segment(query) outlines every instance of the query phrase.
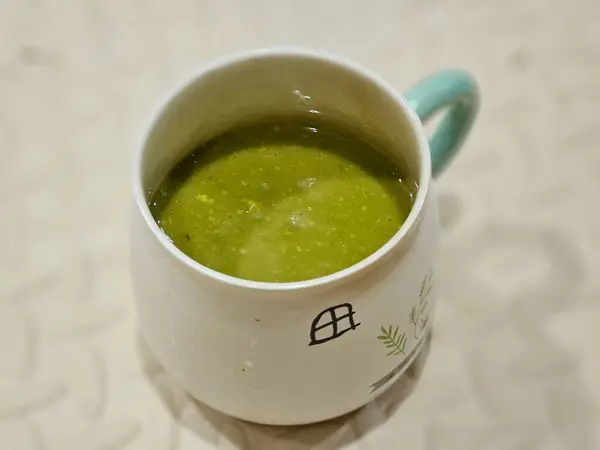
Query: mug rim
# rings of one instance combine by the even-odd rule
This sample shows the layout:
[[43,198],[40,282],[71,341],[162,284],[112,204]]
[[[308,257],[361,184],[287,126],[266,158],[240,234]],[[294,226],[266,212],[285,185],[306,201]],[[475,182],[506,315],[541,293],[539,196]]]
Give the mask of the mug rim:
[[[133,195],[137,208],[153,235],[172,257],[194,272],[220,283],[227,285],[261,291],[292,291],[309,289],[338,282],[363,272],[399,245],[409,232],[417,223],[422,213],[429,190],[432,174],[429,144],[421,121],[402,94],[392,85],[377,73],[340,55],[304,47],[277,46],[243,51],[223,56],[203,65],[168,89],[161,100],[156,103],[138,139],[133,158]],[[204,265],[188,256],[170,241],[158,225],[150,211],[142,184],[142,163],[148,139],[161,117],[172,101],[207,74],[223,68],[254,59],[285,57],[307,57],[317,61],[333,64],[359,75],[377,86],[401,108],[414,134],[419,161],[418,187],[415,200],[407,217],[398,230],[387,242],[366,258],[337,272],[313,279],[291,282],[268,282],[248,280],[219,272]]]

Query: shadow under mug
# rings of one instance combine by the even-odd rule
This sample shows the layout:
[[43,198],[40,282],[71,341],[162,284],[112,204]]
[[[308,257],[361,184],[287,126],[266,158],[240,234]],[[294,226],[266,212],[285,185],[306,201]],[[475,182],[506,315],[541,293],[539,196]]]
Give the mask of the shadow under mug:
[[[142,332],[151,350],[169,373],[196,399],[223,413],[249,421],[275,425],[309,424],[339,416],[361,407],[392,385],[419,353],[430,329],[435,297],[435,279],[432,268],[439,235],[439,218],[431,181],[451,160],[471,127],[478,108],[478,90],[472,77],[461,71],[444,71],[424,79],[402,96],[381,77],[343,58],[307,49],[277,48],[247,52],[222,59],[197,72],[165,98],[153,115],[135,154],[133,186],[135,205],[131,233],[131,264],[134,293]],[[190,259],[164,236],[147,207],[148,194],[177,162],[199,144],[249,118],[313,110],[375,136],[391,156],[402,160],[419,186],[413,208],[399,231],[375,253],[349,268],[317,279],[290,283],[268,283],[244,280],[216,272]],[[420,122],[443,109],[448,109],[429,141]]]

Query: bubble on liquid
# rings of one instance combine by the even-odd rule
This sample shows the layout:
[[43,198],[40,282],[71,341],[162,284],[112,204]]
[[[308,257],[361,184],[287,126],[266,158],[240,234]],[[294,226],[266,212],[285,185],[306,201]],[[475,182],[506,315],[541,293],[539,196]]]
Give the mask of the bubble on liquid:
[[297,99],[302,103],[309,103],[311,99],[312,98],[308,95],[304,95],[300,90],[293,90],[292,92]]
[[290,229],[302,229],[310,227],[314,224],[307,215],[303,212],[293,212],[289,217],[289,225]]
[[317,180],[315,178],[311,177],[304,179],[299,181],[297,184],[299,188],[303,189],[307,189],[311,187],[315,184]]
[[269,183],[265,182],[262,182],[260,185],[261,189],[265,191],[271,190],[270,189],[271,187]]

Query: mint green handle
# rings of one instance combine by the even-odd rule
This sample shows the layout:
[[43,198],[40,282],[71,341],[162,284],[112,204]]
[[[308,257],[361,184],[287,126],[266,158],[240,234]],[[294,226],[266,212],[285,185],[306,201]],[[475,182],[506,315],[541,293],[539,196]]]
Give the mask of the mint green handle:
[[404,95],[409,104],[423,122],[440,110],[445,108],[449,109],[441,121],[437,129],[429,140],[432,164],[432,174],[435,178],[443,171],[456,154],[471,128],[479,107],[479,95],[477,85],[473,77],[465,72],[457,70],[445,70],[429,76],[421,80]]

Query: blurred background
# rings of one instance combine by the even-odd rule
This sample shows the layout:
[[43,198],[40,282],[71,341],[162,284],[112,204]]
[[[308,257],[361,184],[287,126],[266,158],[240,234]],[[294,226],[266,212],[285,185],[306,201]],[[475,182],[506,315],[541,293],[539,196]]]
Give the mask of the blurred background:
[[[437,450],[600,449],[600,278],[600,131],[600,3],[596,0],[382,0],[378,1],[340,0],[306,1],[280,0],[213,1],[205,0],[0,0],[0,448],[8,450],[227,449],[363,449],[403,448]],[[429,357],[419,376],[411,373],[380,400],[350,417],[313,427],[275,429],[255,426],[228,419],[189,400],[160,369],[136,337],[128,263],[131,158],[138,134],[158,98],[185,76],[213,58],[244,49],[282,44],[307,46],[338,53],[374,69],[402,90],[437,68],[458,67],[471,71],[481,84],[482,106],[476,125],[461,154],[438,181],[444,231],[438,271],[440,295]]]

